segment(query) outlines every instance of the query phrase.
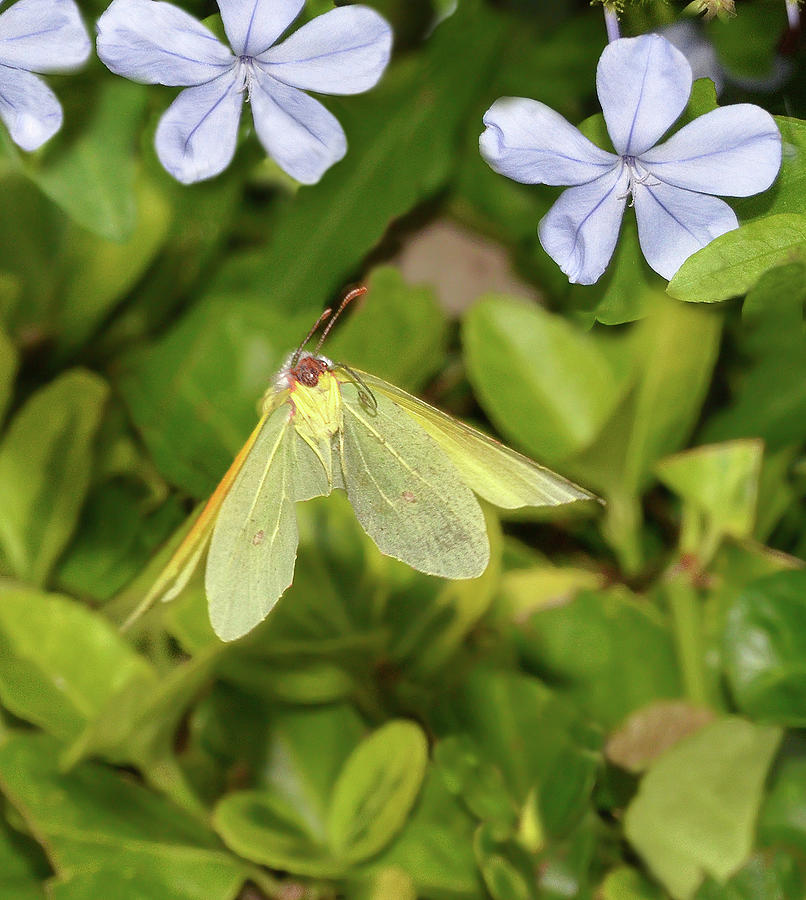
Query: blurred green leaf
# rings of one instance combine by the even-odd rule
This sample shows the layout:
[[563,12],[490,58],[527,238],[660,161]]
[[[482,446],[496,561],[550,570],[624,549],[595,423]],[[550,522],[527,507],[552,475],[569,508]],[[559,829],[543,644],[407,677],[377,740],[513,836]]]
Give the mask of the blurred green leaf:
[[520,848],[510,842],[506,844],[496,839],[497,835],[489,826],[482,825],[477,829],[474,839],[474,850],[479,868],[489,894],[496,900],[533,900],[537,897],[534,880],[531,876],[528,855]]
[[791,758],[785,759],[774,773],[770,790],[762,808],[759,820],[759,835],[762,845],[772,846],[782,844],[796,848],[802,853],[806,852],[806,760],[801,755]]
[[673,641],[667,624],[654,607],[631,596],[624,590],[612,589],[607,591],[581,593],[570,601],[541,610],[534,614],[515,637],[524,658],[550,682],[556,682],[566,696],[604,727],[611,730],[631,712],[656,699],[679,696],[681,688]]
[[784,213],[804,213],[803,197],[806,192],[806,122],[795,117],[774,116],[782,137],[782,166],[778,177],[770,189],[761,194],[745,198],[733,198],[731,204],[743,221],[760,216]]
[[763,274],[774,267],[785,263],[806,262],[806,216],[793,213],[780,213],[753,221],[717,238],[685,261],[669,283],[668,294],[677,299],[692,302],[715,302],[745,293],[754,286]]
[[2,425],[7,406],[12,398],[14,383],[18,367],[18,357],[14,344],[0,326],[0,425]]
[[746,297],[742,311],[741,331],[738,338],[742,361],[741,372],[734,379],[731,404],[711,417],[704,430],[704,437],[711,442],[736,437],[762,437],[773,450],[806,437],[806,331],[804,327],[804,303],[806,299],[806,267],[802,263],[775,267],[764,274]]
[[554,316],[535,305],[509,298],[489,296],[476,303],[464,318],[463,340],[469,376],[486,410],[499,428],[540,459],[550,462],[560,460],[590,444],[623,395],[626,383],[624,367],[619,367],[594,338],[575,329],[559,316]]
[[43,852],[31,839],[11,829],[6,822],[4,817],[0,814],[0,893],[11,900],[44,900],[45,896],[44,881],[51,873]]
[[760,805],[764,780],[781,736],[779,729],[755,725],[737,718],[725,718],[713,722],[667,751],[649,770],[625,815],[625,832],[629,841],[676,900],[691,898],[704,877],[709,874],[720,880],[726,879],[746,861],[752,848],[755,821]]
[[803,896],[806,883],[795,859],[780,850],[778,851],[755,853],[739,871],[724,883],[709,878],[696,893],[695,900],[779,900]]
[[82,99],[85,113],[89,115],[80,132],[63,134],[48,150],[42,165],[30,170],[31,175],[43,192],[62,207],[78,224],[111,241],[125,241],[134,229],[137,215],[135,206],[134,185],[135,165],[133,151],[145,108],[148,89],[125,79],[103,79],[89,104],[85,95]]
[[806,572],[801,569],[773,574],[750,583],[735,600],[728,612],[723,647],[726,674],[735,700],[742,711],[767,721],[798,726],[806,725]]
[[755,523],[763,450],[763,443],[758,440],[739,440],[695,448],[661,460],[656,467],[656,472],[663,483],[684,500],[684,529],[681,538],[681,552],[692,554],[706,561],[724,535],[739,539],[750,537]]
[[384,848],[403,826],[420,790],[425,773],[428,752],[426,739],[421,729],[411,721],[389,721],[365,739],[348,758],[335,783],[327,820],[328,843],[334,856],[350,862],[359,862],[374,855]]
[[4,509],[0,521],[0,541],[16,574],[38,585],[44,584],[53,565],[73,533],[88,486],[93,463],[93,441],[101,419],[108,393],[107,385],[97,375],[81,370],[70,370],[33,395],[14,418],[0,446],[0,493],[4,498]]
[[150,672],[148,664],[129,647],[110,624],[99,615],[67,598],[7,584],[0,584],[0,693],[5,706],[19,717],[32,722],[61,738],[74,738],[88,721],[101,712],[112,697],[130,681],[141,679]]
[[[153,885],[163,887],[168,893],[155,895],[188,900],[234,900],[249,872],[244,864],[222,849],[208,827],[126,777],[102,765],[85,763],[65,775],[58,770],[59,743],[46,735],[20,734],[0,745],[0,786],[13,805],[48,848],[49,857],[58,875],[66,879],[83,874],[92,886],[91,872],[110,869],[131,877],[132,891],[115,896],[129,898],[156,896],[148,892]],[[62,896],[81,897],[87,883],[79,877],[75,893]]]
[[635,869],[625,866],[621,866],[608,873],[600,887],[601,900],[663,900],[663,894],[660,887],[649,881],[645,876]]

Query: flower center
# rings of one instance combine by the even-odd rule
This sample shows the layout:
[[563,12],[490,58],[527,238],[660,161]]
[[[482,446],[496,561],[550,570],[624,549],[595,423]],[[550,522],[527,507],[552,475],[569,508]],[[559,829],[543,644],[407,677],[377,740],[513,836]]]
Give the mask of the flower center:
[[641,185],[653,186],[660,183],[656,180],[652,180],[652,174],[641,162],[639,158],[631,155],[626,155],[621,158],[628,170],[629,176],[627,191],[620,199],[624,199],[629,196],[630,198],[630,206],[634,206],[636,186]]
[[246,55],[241,55],[238,59],[236,65],[236,83],[238,83],[238,91],[246,95],[246,102],[251,101],[252,86],[255,75],[255,65],[253,57]]

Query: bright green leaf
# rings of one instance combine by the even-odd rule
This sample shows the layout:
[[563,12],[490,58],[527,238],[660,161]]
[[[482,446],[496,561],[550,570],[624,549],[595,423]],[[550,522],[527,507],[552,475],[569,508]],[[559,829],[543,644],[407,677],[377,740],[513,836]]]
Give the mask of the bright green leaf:
[[806,262],[806,216],[792,213],[783,213],[756,220],[718,237],[687,260],[669,282],[668,293],[677,299],[692,302],[715,302],[745,293],[754,286],[760,277],[771,268],[785,263]]
[[747,859],[752,847],[756,818],[768,769],[781,737],[780,729],[755,725],[737,718],[723,718],[712,723],[673,747],[652,766],[642,780],[638,794],[625,813],[625,831],[629,841],[676,900],[690,899],[706,874],[722,880],[734,873]]
[[400,720],[389,722],[374,732],[358,746],[347,760],[335,783],[328,818],[328,842],[335,857],[355,862],[369,858],[383,849],[403,826],[422,786],[428,755],[427,742],[421,729],[415,723]]

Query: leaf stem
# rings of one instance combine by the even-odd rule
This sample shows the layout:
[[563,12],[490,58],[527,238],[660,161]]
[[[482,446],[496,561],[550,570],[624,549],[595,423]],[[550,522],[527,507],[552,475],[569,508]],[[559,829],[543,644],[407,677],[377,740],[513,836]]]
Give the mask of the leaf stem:
[[665,583],[665,590],[670,610],[677,653],[686,696],[692,703],[705,706],[709,705],[709,696],[704,659],[704,643],[702,631],[702,620],[698,594],[685,571],[676,570]]

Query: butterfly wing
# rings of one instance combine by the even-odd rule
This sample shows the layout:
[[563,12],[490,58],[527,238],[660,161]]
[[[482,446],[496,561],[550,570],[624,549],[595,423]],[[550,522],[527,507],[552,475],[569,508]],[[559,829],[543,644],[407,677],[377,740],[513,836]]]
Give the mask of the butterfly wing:
[[263,620],[293,580],[298,534],[294,504],[296,491],[294,472],[296,434],[292,424],[290,406],[283,405],[269,416],[221,507],[212,535],[207,561],[205,580],[211,625],[221,640],[234,640],[248,632]]
[[480,576],[489,562],[489,547],[483,515],[475,497],[437,443],[408,415],[383,393],[378,392],[376,409],[371,409],[359,399],[359,391],[355,384],[345,380],[341,386],[343,402],[343,425],[340,435],[340,450],[345,487],[359,522],[381,551],[425,573],[451,578],[470,578]]
[[179,595],[190,579],[208,543],[222,505],[258,438],[268,417],[268,413],[263,415],[184,538],[143,600],[121,626],[124,631],[159,599],[165,603]]
[[424,429],[450,459],[468,486],[479,495],[498,507],[511,509],[526,506],[553,506],[581,500],[596,500],[595,495],[472,427],[456,419],[376,376],[359,371],[359,375],[376,396],[386,397],[403,410]]

